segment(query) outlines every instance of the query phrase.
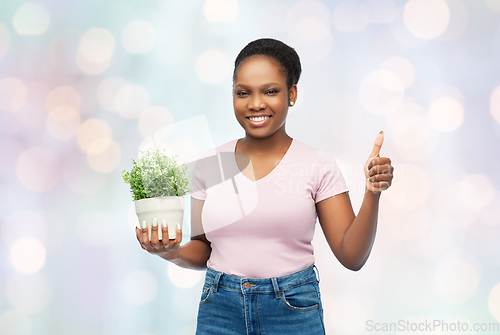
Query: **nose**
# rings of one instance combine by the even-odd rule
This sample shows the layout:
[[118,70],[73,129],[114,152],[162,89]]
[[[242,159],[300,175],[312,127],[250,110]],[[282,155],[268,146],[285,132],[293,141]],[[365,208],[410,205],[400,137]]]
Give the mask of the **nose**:
[[250,98],[248,104],[248,109],[251,110],[257,110],[265,109],[267,106],[264,99],[261,96],[257,95],[252,95],[254,96]]

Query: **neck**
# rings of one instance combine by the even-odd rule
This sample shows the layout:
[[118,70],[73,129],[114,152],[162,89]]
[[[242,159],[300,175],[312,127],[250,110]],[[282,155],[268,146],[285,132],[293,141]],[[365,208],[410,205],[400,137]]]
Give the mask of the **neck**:
[[290,144],[292,139],[284,130],[280,130],[268,137],[260,138],[252,137],[247,133],[245,137],[240,140],[241,148],[246,152],[256,154],[262,154],[264,155],[278,151],[286,151]]

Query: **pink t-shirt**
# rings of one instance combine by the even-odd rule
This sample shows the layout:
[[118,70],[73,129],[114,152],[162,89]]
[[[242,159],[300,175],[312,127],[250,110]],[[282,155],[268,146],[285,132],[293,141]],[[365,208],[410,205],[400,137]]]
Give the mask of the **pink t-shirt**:
[[211,243],[212,250],[207,266],[213,269],[237,276],[253,278],[265,278],[283,276],[303,269],[315,263],[312,241],[314,234],[317,215],[315,204],[324,199],[348,191],[345,181],[334,159],[324,152],[294,139],[283,158],[269,174],[254,182],[241,173],[236,164],[234,153],[237,140],[230,141],[204,154],[205,159],[198,162],[194,170],[192,182],[195,190],[190,196],[205,201],[202,213],[202,225],[207,238]]

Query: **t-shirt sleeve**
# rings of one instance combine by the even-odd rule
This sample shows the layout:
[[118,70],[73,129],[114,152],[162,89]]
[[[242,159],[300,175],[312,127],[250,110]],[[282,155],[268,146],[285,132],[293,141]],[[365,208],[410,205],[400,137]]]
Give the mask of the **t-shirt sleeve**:
[[334,158],[329,155],[324,151],[318,150],[317,160],[316,179],[315,203],[316,203],[329,197],[348,191],[347,185],[339,167],[338,166]]

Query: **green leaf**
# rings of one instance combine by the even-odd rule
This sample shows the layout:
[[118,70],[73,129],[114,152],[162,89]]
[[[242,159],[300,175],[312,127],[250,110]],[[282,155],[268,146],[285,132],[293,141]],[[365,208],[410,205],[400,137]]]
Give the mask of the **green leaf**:
[[140,151],[140,156],[137,161],[132,158],[133,166],[131,172],[122,171],[121,176],[124,181],[130,185],[132,195],[134,201],[146,198],[166,196],[183,196],[191,191],[189,179],[186,173],[187,165],[177,163],[178,156],[172,157],[168,157],[158,149],[151,151]]

